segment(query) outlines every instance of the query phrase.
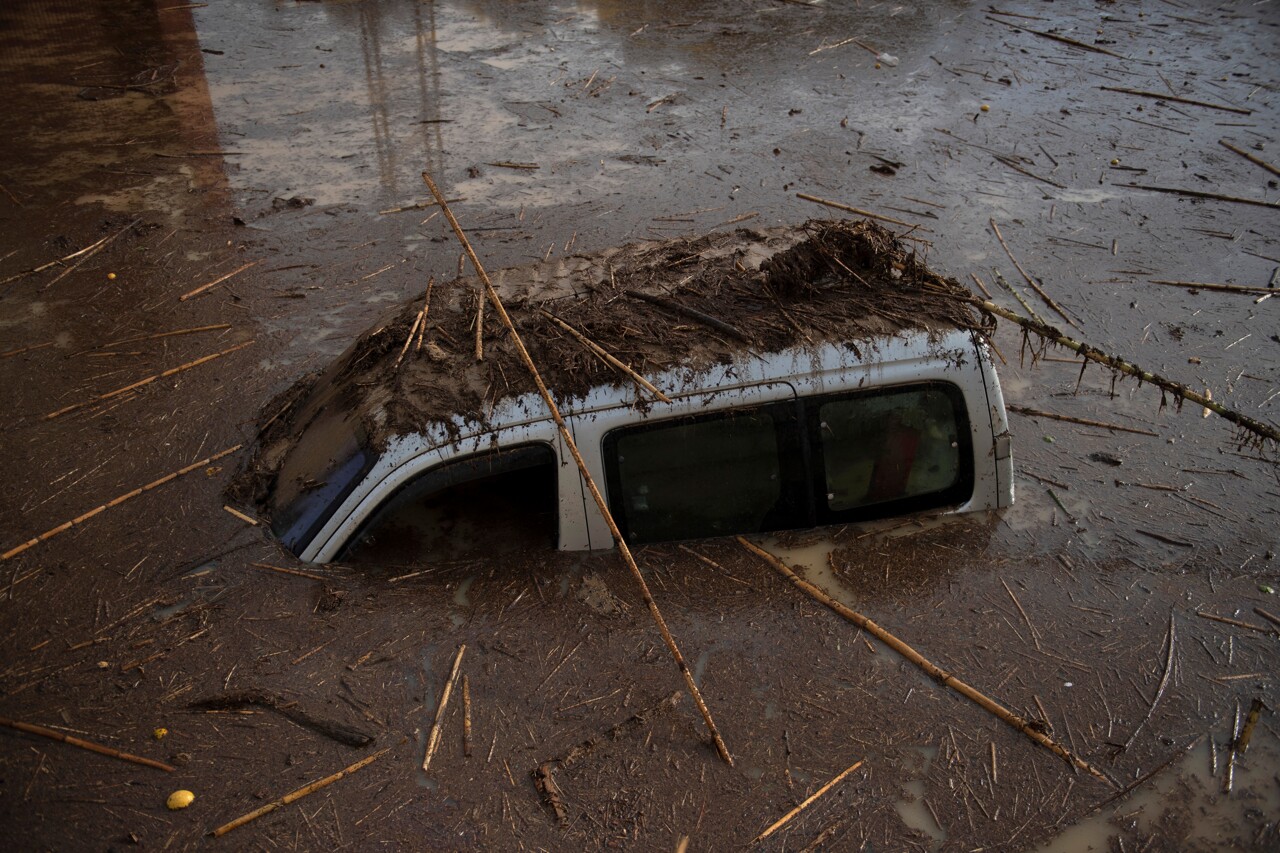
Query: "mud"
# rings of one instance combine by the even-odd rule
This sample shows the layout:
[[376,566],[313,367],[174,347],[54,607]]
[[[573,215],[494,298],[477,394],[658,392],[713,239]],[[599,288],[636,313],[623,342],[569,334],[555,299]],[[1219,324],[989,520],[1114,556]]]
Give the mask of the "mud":
[[[37,268],[124,230],[100,251],[0,284],[0,378],[7,393],[0,470],[0,539],[5,549],[221,449],[251,443],[268,402],[335,359],[383,314],[459,275],[457,246],[420,185],[423,168],[434,174],[490,270],[587,254],[631,243],[797,224],[824,212],[798,191],[912,222],[922,262],[1015,307],[991,274],[1024,284],[989,227],[995,219],[1017,260],[1079,324],[1079,337],[1274,423],[1280,360],[1271,299],[1151,285],[1149,279],[1266,286],[1280,260],[1272,208],[1146,192],[1133,183],[1276,201],[1275,176],[1218,143],[1223,139],[1276,164],[1275,4],[1069,3],[817,4],[399,2],[80,4],[19,0],[0,7],[0,103],[11,120],[0,145],[0,280]],[[634,588],[613,555],[538,553],[392,569],[297,565],[263,530],[223,511],[223,492],[244,451],[86,519],[0,566],[0,714],[178,765],[171,774],[0,729],[0,824],[24,849],[191,848],[667,848],[714,849],[742,845],[858,759],[866,764],[761,846],[833,849],[1275,849],[1277,725],[1267,710],[1223,791],[1236,705],[1276,704],[1277,641],[1260,611],[1277,614],[1275,449],[1242,449],[1224,424],[1058,354],[1032,359],[1003,325],[993,336],[1011,403],[1154,431],[1145,436],[1012,414],[1018,503],[1001,517],[946,526],[922,519],[793,535],[764,544],[944,667],[1035,720],[1125,786],[1158,771],[1122,800],[930,680],[794,590],[733,542],[663,548],[637,555],[737,763],[719,762],[689,701],[608,739],[556,776],[568,826],[543,802],[531,773],[669,697],[681,684]],[[260,706],[208,712],[191,703],[260,691],[377,738],[355,750]],[[443,681],[462,642],[473,724],[469,758],[462,742],[463,701],[455,689],[430,773],[419,770]],[[208,830],[387,746],[379,762],[216,841]],[[252,346],[49,421],[43,416],[249,340]],[[1245,114],[1102,90],[1103,86],[1162,92],[1249,111]],[[197,794],[190,809],[168,812],[164,798],[181,787]],[[1173,614],[1173,673],[1157,702]],[[254,261],[258,263],[184,302],[178,297]],[[901,59],[883,67],[851,37]]]

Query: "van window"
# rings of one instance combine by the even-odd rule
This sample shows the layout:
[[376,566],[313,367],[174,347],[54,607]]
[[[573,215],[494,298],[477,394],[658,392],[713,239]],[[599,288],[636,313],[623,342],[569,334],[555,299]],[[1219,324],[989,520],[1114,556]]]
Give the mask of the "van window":
[[805,489],[796,476],[798,449],[795,404],[791,402],[617,430],[606,436],[604,448],[612,513],[628,541],[641,543],[767,531],[803,525]]
[[555,453],[548,445],[533,444],[468,456],[433,467],[400,488],[380,507],[347,544],[338,559],[349,564],[391,567],[421,565],[424,561],[465,559],[473,556],[503,554],[555,547],[558,532],[557,469]]
[[962,503],[972,495],[973,471],[970,430],[961,390],[948,383],[924,383],[900,388],[817,397],[615,430],[606,435],[603,448],[611,511],[626,540],[635,544],[791,529],[881,517]]
[[820,455],[823,521],[873,515],[873,507],[902,513],[967,499],[972,487],[972,458],[969,426],[960,392],[952,385],[933,384],[829,398],[811,407],[811,435]]

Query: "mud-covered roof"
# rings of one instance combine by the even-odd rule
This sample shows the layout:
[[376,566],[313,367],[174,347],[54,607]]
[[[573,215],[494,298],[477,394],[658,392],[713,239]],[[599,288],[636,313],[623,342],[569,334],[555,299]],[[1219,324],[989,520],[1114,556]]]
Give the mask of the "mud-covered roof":
[[[616,249],[498,271],[490,275],[548,387],[562,402],[583,396],[593,387],[630,383],[555,321],[566,323],[642,375],[651,376],[676,367],[702,370],[750,356],[837,342],[855,349],[860,341],[908,330],[938,333],[958,328],[989,331],[995,322],[963,301],[970,294],[958,281],[931,272],[908,245],[871,221],[812,220],[802,225],[762,230],[744,229],[689,238],[634,243]],[[259,463],[268,467],[322,410],[340,408],[361,422],[370,441],[378,445],[389,435],[416,432],[457,417],[482,423],[495,404],[536,390],[505,329],[487,304],[483,328],[483,360],[475,357],[475,327],[482,286],[477,276],[464,276],[435,286],[414,297],[365,333],[322,375],[306,379],[267,412]],[[425,303],[429,307],[418,332],[409,339]]]

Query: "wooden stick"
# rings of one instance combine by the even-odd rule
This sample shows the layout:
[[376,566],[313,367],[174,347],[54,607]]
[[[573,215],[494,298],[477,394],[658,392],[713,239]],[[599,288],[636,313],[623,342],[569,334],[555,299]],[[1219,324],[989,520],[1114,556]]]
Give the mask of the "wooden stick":
[[1117,752],[1117,755],[1127,750],[1143,727],[1150,719],[1168,684],[1173,668],[1174,649],[1176,638],[1174,616],[1171,609],[1169,620],[1169,626],[1166,640],[1168,648],[1163,674],[1155,694],[1143,718]]
[[501,299],[453,214],[428,173],[422,172],[423,180],[441,205],[442,210],[484,284],[489,299],[500,318],[548,408],[599,510],[606,523],[622,557],[638,586],[648,609],[683,677],[687,688],[700,712],[722,759],[733,767],[733,759],[722,739],[689,669],[655,602],[643,577],[585,461],[580,453],[569,429],[526,348]]
[[1279,629],[1280,629],[1280,617],[1270,613],[1260,607],[1255,607],[1254,612],[1258,615],[1266,619]]
[[324,576],[299,570],[255,562],[248,564],[254,567],[265,569],[280,573],[302,577],[315,580],[326,581],[331,580],[331,578]]
[[184,302],[204,292],[222,282],[227,280],[240,273],[260,263],[260,260],[247,263],[230,272],[192,290],[180,296],[179,301]]
[[485,299],[483,294],[477,291],[477,306],[475,324],[474,357],[478,361],[483,360],[484,356],[483,334],[485,314]]
[[[394,207],[378,211],[379,215],[385,215],[425,209],[437,205],[437,201],[431,200],[430,201],[416,202],[409,205],[398,207]],[[458,197],[460,198],[449,199],[449,203],[454,203],[466,201],[466,197]]]
[[393,366],[398,367],[408,350],[416,334],[420,333],[421,328],[424,324],[429,310],[431,289],[434,283],[434,275],[429,279],[423,307],[417,315],[403,346]]
[[441,697],[437,707],[425,752],[422,768],[424,772],[428,770],[431,761],[439,743],[443,716],[459,671],[461,661],[467,645],[461,643],[455,658],[448,678],[444,685]]
[[1278,633],[1276,629],[1245,622],[1200,611],[1196,611],[1196,615],[1220,623],[1265,634],[1274,635]]
[[1056,414],[1023,406],[1013,405],[1007,405],[1008,410],[1031,417],[1042,417],[1065,422],[1123,432],[1158,437],[1158,433],[1146,430],[1082,418]]
[[1218,140],[1221,145],[1263,168],[1275,175],[1280,176],[1280,167],[1277,167],[1266,161],[1224,140]]
[[668,397],[651,383],[586,336],[566,322],[544,310],[539,308],[540,313],[546,318],[567,332],[590,351],[608,364],[624,374],[643,389],[651,393],[661,401],[668,404],[672,402]]
[[176,771],[175,767],[147,758],[138,756],[38,725],[0,717],[0,724],[17,730],[63,742],[70,745],[111,757],[169,772]]
[[254,527],[261,525],[259,521],[243,513],[228,505],[224,505],[223,510],[240,520]]
[[849,775],[855,771],[864,763],[865,759],[860,759],[820,788],[813,794],[753,839],[748,845],[752,845],[766,838],[791,820],[802,811]]
[[234,820],[224,824],[211,832],[212,836],[219,837],[275,810],[296,801],[362,769],[390,751],[389,746],[329,776],[311,783]]
[[110,399],[137,389],[153,382],[199,366],[249,346],[255,341],[248,341],[219,352],[214,353],[145,378],[131,384],[46,414],[43,419],[50,420],[73,411]]
[[462,678],[463,716],[463,739],[464,757],[471,758],[472,728],[471,705],[471,696],[468,676],[464,674]]
[[869,619],[832,598],[820,589],[799,577],[792,569],[771,553],[738,536],[737,540],[745,548],[763,559],[801,590],[876,637],[942,685],[950,688],[1061,758],[1069,764],[1084,770],[1103,782],[1114,784],[1105,775],[1042,732],[1028,721],[926,659],[910,646]]
[[726,334],[746,344],[750,345],[754,342],[742,331],[724,321],[692,308],[674,300],[633,290],[625,290],[626,295],[664,308],[687,317]]
[[1039,285],[1025,270],[1018,261],[1005,241],[995,220],[991,218],[989,222],[1000,244],[1017,270],[1028,284],[1041,297],[1044,302],[1070,325],[1077,326],[1065,312]]
[[103,349],[124,344],[203,332],[228,329],[232,327],[230,323],[215,324],[181,329],[172,331],[139,336],[111,342],[99,345],[92,349]]
[[1138,90],[1123,87],[1099,86],[1101,90],[1132,95],[1166,101],[1220,110],[1245,115],[1252,115],[1252,110],[1191,99],[1163,93]]
[[881,215],[862,209],[846,205],[804,193],[797,192],[796,196],[801,199],[869,218],[923,231],[930,232],[928,228],[891,217]]
[[158,487],[226,456],[240,449],[244,445],[239,444],[194,463],[140,487],[136,488],[49,530],[15,547],[0,555],[0,561],[8,560],[32,547],[69,529],[108,509],[123,503],[143,493]]
[[142,218],[137,218],[123,228],[109,236],[103,238],[88,246],[61,258],[10,276],[0,281],[0,285],[31,275],[35,274],[77,258],[82,258],[76,264],[66,270],[50,282],[45,287],[55,283],[105,246],[139,223]]
[[1280,431],[1274,427],[1228,408],[1181,384],[1145,370],[1129,362],[1101,351],[1087,344],[1068,338],[1057,329],[1044,323],[1039,323],[1015,313],[991,301],[974,299],[966,300],[991,313],[1008,320],[1053,342],[1076,352],[1085,358],[1103,365],[1111,369],[1157,386],[1166,391],[1210,410],[1234,424],[1265,439],[1280,443]]
[[1072,46],[1086,51],[1110,56],[1122,59],[1127,58],[1108,50],[1066,37],[1043,31],[1039,31],[1016,25],[1010,22],[988,17],[988,19],[1017,30],[1038,36],[1043,38]]
[[1147,282],[1152,284],[1177,287],[1189,289],[1254,294],[1277,294],[1277,290],[1273,288],[1247,286],[1213,283],[1206,283],[1189,281],[1152,279]]
[[1183,196],[1193,198],[1200,198],[1263,207],[1273,209],[1280,209],[1280,203],[1232,196],[1216,193],[1185,189],[1128,183],[1117,185],[1123,187]]

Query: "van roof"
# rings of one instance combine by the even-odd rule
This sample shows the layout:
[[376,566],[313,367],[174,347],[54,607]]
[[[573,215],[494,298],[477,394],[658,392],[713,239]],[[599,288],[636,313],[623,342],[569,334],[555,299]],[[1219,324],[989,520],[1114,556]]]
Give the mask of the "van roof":
[[[642,375],[651,376],[676,368],[701,371],[755,356],[834,344],[859,353],[858,343],[905,331],[922,331],[933,337],[958,329],[990,331],[995,321],[964,301],[970,294],[958,281],[935,274],[898,237],[871,221],[812,220],[799,226],[712,233],[698,237],[633,243],[619,248],[498,271],[490,275],[552,393],[565,402],[584,397],[592,388],[629,383],[548,317],[566,322]],[[481,283],[472,275],[433,286],[420,349],[415,342],[403,359],[398,359],[426,297],[425,290],[361,336],[328,370],[299,384],[271,406],[254,467],[274,468],[289,446],[315,419],[342,419],[376,449],[393,435],[427,431],[429,426],[470,421],[483,425],[497,403],[535,391],[505,329],[486,305],[483,361],[474,357],[474,327]]]

